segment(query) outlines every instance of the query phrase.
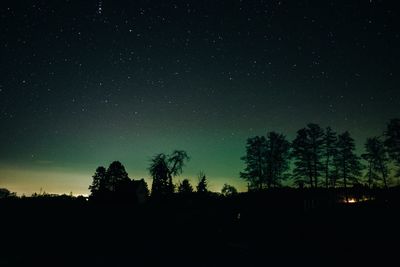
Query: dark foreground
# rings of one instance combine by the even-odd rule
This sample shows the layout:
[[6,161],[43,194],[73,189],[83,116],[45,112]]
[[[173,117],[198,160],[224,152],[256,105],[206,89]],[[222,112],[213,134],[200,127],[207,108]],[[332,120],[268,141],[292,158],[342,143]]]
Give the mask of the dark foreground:
[[185,198],[177,200],[147,203],[136,207],[111,204],[96,205],[81,199],[53,199],[33,199],[1,200],[0,205],[0,227],[1,231],[0,266],[366,266],[398,266],[397,256],[399,251],[400,230],[399,205],[395,200],[379,200],[350,204],[333,204],[304,209],[304,201],[296,200],[285,201],[282,197],[270,197],[263,195],[244,195],[232,198]]

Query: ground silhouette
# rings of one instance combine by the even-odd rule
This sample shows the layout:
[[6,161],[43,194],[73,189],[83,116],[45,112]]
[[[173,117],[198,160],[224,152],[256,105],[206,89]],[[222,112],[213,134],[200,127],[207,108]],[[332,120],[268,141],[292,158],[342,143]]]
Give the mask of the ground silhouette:
[[400,238],[398,211],[400,207],[400,188],[392,188],[386,190],[377,188],[369,193],[370,200],[364,200],[362,189],[352,188],[349,193],[359,202],[342,202],[343,190],[329,191],[322,189],[299,189],[283,188],[257,192],[232,194],[228,196],[214,193],[202,194],[193,193],[181,194],[177,193],[163,199],[151,199],[141,204],[122,205],[118,202],[102,202],[88,201],[85,197],[59,196],[43,196],[1,199],[0,204],[2,236],[0,266],[56,265],[61,266],[171,266],[290,266],[302,264],[309,266],[337,266],[350,265],[357,266],[375,261],[382,267],[394,258],[396,247],[391,244]]

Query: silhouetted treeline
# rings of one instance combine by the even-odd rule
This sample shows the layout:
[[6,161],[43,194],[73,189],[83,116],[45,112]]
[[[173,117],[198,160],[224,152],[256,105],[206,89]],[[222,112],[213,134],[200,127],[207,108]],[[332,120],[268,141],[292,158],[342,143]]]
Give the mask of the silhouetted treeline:
[[[94,200],[128,200],[136,202],[145,202],[149,194],[146,183],[143,179],[136,181],[129,178],[124,166],[120,162],[115,161],[106,169],[101,166],[96,169],[92,183],[89,187],[91,193],[90,198]],[[162,153],[156,155],[150,160],[149,173],[153,179],[151,190],[151,195],[152,199],[162,199],[169,198],[175,193],[183,195],[190,195],[196,191],[187,178],[178,183],[173,183],[173,178],[183,172],[183,168],[185,164],[189,159],[187,152],[182,150],[175,150],[169,155]],[[197,195],[206,195],[210,193],[208,189],[207,179],[205,173],[201,171],[198,176],[198,184],[196,185]]]
[[[239,192],[232,186],[225,183],[220,194],[208,190],[208,178],[204,172],[199,172],[197,185],[193,186],[187,178],[179,182],[173,181],[182,171],[189,157],[185,151],[175,151],[168,155],[159,153],[150,160],[149,172],[153,179],[152,191],[147,202],[148,190],[144,180],[131,179],[122,164],[117,161],[111,163],[108,168],[98,167],[93,177],[90,198],[67,195],[53,195],[42,192],[28,197],[17,197],[8,190],[0,189],[0,229],[4,229],[0,246],[0,266],[14,266],[47,265],[72,266],[78,264],[84,266],[260,266],[268,265],[277,266],[361,266],[365,265],[388,266],[396,262],[397,246],[391,245],[400,239],[398,211],[400,207],[400,186],[390,186],[390,167],[400,167],[400,120],[391,120],[382,136],[369,138],[365,145],[365,152],[359,157],[355,152],[354,141],[348,132],[337,135],[331,128],[321,129],[317,124],[310,124],[299,132],[291,143],[282,134],[270,133],[265,137],[258,137],[249,139],[245,158],[246,168],[240,175],[249,182],[249,192]],[[297,187],[286,187],[283,182],[291,179]],[[361,174],[361,159],[365,161],[364,178]]]
[[[368,138],[364,148],[365,152],[360,156],[356,154],[355,142],[348,131],[338,134],[330,127],[324,129],[317,124],[311,123],[298,131],[294,140],[290,141],[282,134],[270,132],[265,136],[257,136],[247,139],[246,154],[242,159],[245,164],[245,168],[239,176],[247,181],[249,191],[257,191],[274,188],[293,185],[299,188],[343,188],[343,196],[348,202],[350,197],[354,196],[355,188],[362,188],[365,196],[369,194],[367,191],[372,188],[381,187],[388,188],[390,183],[391,166],[400,167],[400,119],[393,119],[388,123],[387,128],[381,136]],[[177,183],[173,181],[179,175],[183,173],[183,169],[190,156],[183,150],[176,150],[169,154],[159,153],[150,160],[149,173],[152,178],[151,195],[152,199],[164,199],[170,197],[175,193],[189,196],[195,192],[199,194],[208,194],[206,175],[200,171],[197,186],[192,186],[189,180],[185,179]],[[93,177],[93,184],[89,187],[92,199],[131,199],[131,201],[144,202],[148,195],[147,185],[143,179],[138,181],[131,180],[120,162],[113,162],[108,169],[99,167]],[[226,183],[221,190],[222,195],[233,195],[237,193],[237,189]],[[362,164],[362,159],[367,164]],[[397,176],[400,174],[397,168]]]
[[[285,187],[293,185],[301,189],[306,188],[314,189],[323,188],[344,188],[343,192],[346,200],[351,196],[354,188],[361,188],[365,191],[364,195],[368,195],[368,190],[373,188],[382,187],[387,189],[391,183],[391,170],[395,169],[395,177],[400,176],[400,119],[391,119],[388,124],[385,131],[380,136],[368,138],[365,143],[364,152],[360,156],[356,154],[355,142],[348,131],[338,134],[330,127],[324,129],[317,124],[311,123],[298,131],[293,141],[288,141],[285,135],[270,131],[266,136],[257,136],[247,139],[246,155],[241,158],[245,164],[245,169],[240,173],[240,177],[248,181],[248,191],[260,191],[266,189]],[[171,197],[175,193],[189,196],[193,194],[205,195],[210,194],[208,183],[205,173],[201,171],[198,176],[198,182],[194,187],[187,178],[179,182],[174,182],[177,176],[183,174],[183,168],[190,158],[185,150],[176,150],[169,154],[160,153],[151,158],[148,170],[152,180],[151,193],[144,178],[137,180],[131,179],[122,164],[118,161],[113,162],[106,168],[100,165],[94,173],[92,182],[89,187],[91,200],[99,202],[106,201],[118,201],[122,203],[144,203],[150,195],[154,199],[163,199]],[[221,191],[222,195],[237,195],[237,189],[231,185],[225,183]],[[0,192],[0,198],[16,196],[3,188]]]
[[[269,131],[266,136],[255,136],[247,140],[246,154],[242,159],[246,165],[244,171],[240,173],[241,177],[247,181],[249,190],[261,190],[265,188],[280,187],[285,179],[289,185],[293,184],[301,188],[305,187],[316,188],[320,187],[331,188],[342,187],[346,188],[360,184],[366,184],[369,188],[379,186],[388,188],[392,163],[397,168],[395,177],[399,177],[400,157],[400,119],[393,119],[387,124],[387,128],[380,136],[368,138],[365,144],[365,152],[360,156],[356,154],[355,142],[348,131],[338,134],[330,127],[323,129],[318,124],[310,123],[304,128],[298,130],[295,139],[289,142],[284,135]],[[366,166],[361,163],[362,158],[366,162]]]
[[147,184],[144,179],[136,180],[130,179],[123,165],[118,161],[113,161],[107,169],[102,166],[98,167],[93,177],[92,184],[88,187],[91,193],[90,197],[95,201],[119,201],[127,203],[140,203],[145,201],[149,194]]

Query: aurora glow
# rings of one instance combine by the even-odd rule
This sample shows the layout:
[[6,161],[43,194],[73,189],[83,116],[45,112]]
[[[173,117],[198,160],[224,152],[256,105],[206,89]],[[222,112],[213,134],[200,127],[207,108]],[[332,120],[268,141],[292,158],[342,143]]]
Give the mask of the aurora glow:
[[359,150],[367,137],[381,134],[388,119],[400,116],[399,57],[400,38],[398,29],[400,14],[394,3],[371,1],[321,3],[317,1],[99,1],[6,1],[1,2],[0,17],[1,63],[0,76],[0,185],[20,194],[43,190],[50,192],[85,194],[95,168],[117,159],[125,165],[131,178],[148,178],[148,159],[156,153],[185,149],[191,157],[181,179],[188,177],[195,183],[198,171],[205,170],[212,190],[219,190],[225,181],[245,191],[245,184],[239,177],[246,138],[273,130],[284,133],[291,140],[297,130],[310,122],[332,127],[338,132],[349,130],[356,140]]

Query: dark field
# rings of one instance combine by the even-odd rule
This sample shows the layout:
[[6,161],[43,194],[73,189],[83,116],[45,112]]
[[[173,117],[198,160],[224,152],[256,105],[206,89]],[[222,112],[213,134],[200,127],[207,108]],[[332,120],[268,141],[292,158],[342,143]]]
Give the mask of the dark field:
[[0,266],[349,266],[373,265],[378,266],[397,266],[400,235],[399,202],[394,192],[391,198],[348,204],[331,203],[320,201],[312,208],[304,208],[304,195],[297,193],[241,194],[232,198],[212,197],[184,197],[155,202],[151,201],[139,206],[123,205],[119,203],[96,204],[79,198],[59,198],[49,199],[43,198],[7,199],[0,201],[1,221],[1,235]]

